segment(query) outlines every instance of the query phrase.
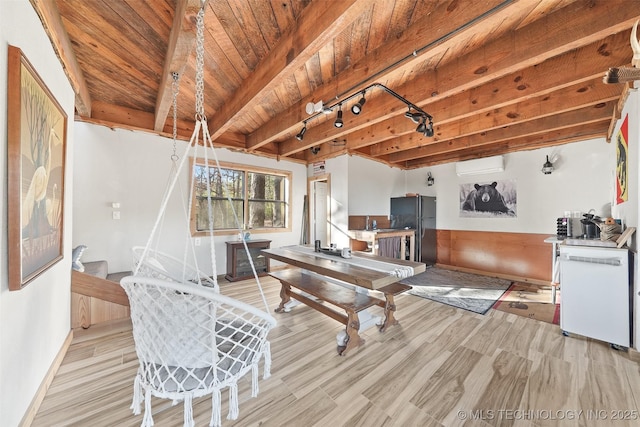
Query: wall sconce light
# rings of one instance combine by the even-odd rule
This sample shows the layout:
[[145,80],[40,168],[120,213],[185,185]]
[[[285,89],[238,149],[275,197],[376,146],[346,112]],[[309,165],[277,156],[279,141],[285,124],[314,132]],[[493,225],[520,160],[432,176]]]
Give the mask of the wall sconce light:
[[435,181],[430,171],[428,172],[427,173],[427,186],[433,186]]
[[541,171],[546,175],[552,173],[554,169],[553,164],[549,161],[549,157],[547,154],[546,158],[546,162],[544,163]]

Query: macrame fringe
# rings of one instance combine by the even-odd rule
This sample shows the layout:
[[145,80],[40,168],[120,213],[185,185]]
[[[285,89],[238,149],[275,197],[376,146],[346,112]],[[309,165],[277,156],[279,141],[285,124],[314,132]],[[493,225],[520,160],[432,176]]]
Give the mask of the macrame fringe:
[[234,383],[229,386],[229,411],[227,419],[232,420],[236,420],[239,414],[238,397],[238,390],[237,383]]
[[192,395],[188,394],[184,396],[184,427],[194,427],[195,423],[193,417],[192,399]]
[[147,390],[145,394],[145,407],[143,419],[141,427],[150,427],[154,425],[153,416],[152,418],[151,399],[151,394],[150,390]]
[[257,364],[252,365],[252,392],[251,396],[255,398],[258,394],[259,390],[258,380],[259,372],[259,368]]
[[264,358],[264,370],[263,379],[268,379],[271,375],[271,364],[272,360],[271,358],[270,343],[269,341],[265,341]]
[[137,374],[134,380],[133,391],[133,397],[132,404],[129,408],[133,410],[133,415],[138,415],[141,413],[142,395],[143,390],[141,385],[140,378]]
[[216,388],[212,393],[212,413],[211,420],[209,426],[212,427],[220,427],[222,423],[221,418],[221,391]]

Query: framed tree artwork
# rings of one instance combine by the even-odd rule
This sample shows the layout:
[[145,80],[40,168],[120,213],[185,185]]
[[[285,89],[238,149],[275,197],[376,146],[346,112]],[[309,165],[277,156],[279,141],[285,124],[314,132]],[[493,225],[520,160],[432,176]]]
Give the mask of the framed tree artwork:
[[63,258],[63,222],[67,116],[20,49],[13,46],[8,46],[7,128],[8,136],[8,269],[10,290],[19,290]]

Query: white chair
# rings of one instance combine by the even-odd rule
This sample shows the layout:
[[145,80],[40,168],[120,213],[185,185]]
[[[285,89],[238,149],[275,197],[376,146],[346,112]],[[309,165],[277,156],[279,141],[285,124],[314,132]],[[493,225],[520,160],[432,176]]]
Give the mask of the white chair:
[[139,246],[132,247],[133,257],[133,271],[137,275],[157,278],[163,280],[197,283],[219,290],[218,284],[211,278],[194,267],[168,254],[148,248],[145,254],[145,247]]
[[229,386],[229,408],[228,419],[236,419],[238,415],[237,381],[251,370],[253,383],[252,397],[258,394],[258,364],[264,356],[264,379],[270,375],[270,347],[266,335],[277,323],[272,316],[250,305],[234,300],[206,287],[142,276],[127,276],[120,281],[129,298],[134,340],[139,366],[134,382],[133,413],[139,415],[143,398],[146,406],[141,426],[152,426],[151,396],[172,399],[174,404],[184,400],[184,426],[193,427],[192,399],[212,394],[212,412],[210,426],[221,426],[221,389]]

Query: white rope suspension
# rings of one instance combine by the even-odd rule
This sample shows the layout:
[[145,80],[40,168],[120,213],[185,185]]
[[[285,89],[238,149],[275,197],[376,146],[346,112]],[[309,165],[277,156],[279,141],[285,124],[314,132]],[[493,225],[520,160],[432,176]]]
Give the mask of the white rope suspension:
[[[206,116],[204,110],[204,24],[204,9],[201,9],[197,17],[196,48],[196,98],[195,96],[196,122],[200,123],[203,134],[203,144],[205,148],[204,153],[205,164],[209,165],[208,152],[207,148],[211,149],[217,170],[221,172],[222,169],[219,163],[208,128]],[[268,312],[269,308],[256,270],[245,239],[242,226],[228,191],[226,193],[227,200],[231,209],[236,226],[239,232],[243,237],[242,241],[250,266],[258,287],[266,311]],[[212,264],[215,266],[215,254],[213,242],[213,219],[210,180],[206,179],[207,191],[207,196],[208,218]],[[197,135],[195,128],[194,135]]]
[[[260,360],[264,359],[264,379],[270,376],[271,357],[268,333],[277,323],[270,314],[266,299],[246,243],[242,240],[265,307],[265,311],[221,294],[217,280],[213,221],[214,217],[210,179],[206,179],[208,229],[212,274],[211,279],[198,268],[194,245],[189,226],[195,199],[194,170],[182,178],[189,177],[189,195],[186,206],[183,193],[181,199],[186,226],[185,241],[190,244],[195,268],[187,264],[188,247],[183,250],[183,261],[150,249],[157,233],[162,226],[169,202],[189,157],[198,159],[198,150],[203,149],[207,173],[210,149],[217,169],[221,174],[221,169],[208,128],[204,108],[204,43],[204,5],[197,16],[196,63],[196,113],[194,130],[181,158],[176,152],[177,130],[177,73],[173,77],[173,133],[172,176],[161,202],[160,210],[144,248],[134,248],[134,255],[139,257],[134,265],[134,275],[123,278],[120,283],[129,298],[135,345],[139,366],[134,382],[133,413],[140,414],[140,406],[144,403],[143,427],[154,425],[151,404],[151,396],[184,402],[183,422],[185,427],[194,427],[193,399],[211,394],[212,404],[211,426],[221,427],[221,390],[226,387],[229,391],[228,419],[237,419],[239,411],[238,381],[247,374],[252,376],[251,396],[256,396],[258,391],[258,371]],[[242,231],[228,190],[226,196],[237,226]],[[198,141],[202,131],[202,145]]]
[[[177,136],[177,119],[176,114],[177,93],[174,97],[174,151],[172,157],[172,168],[176,168],[173,177],[165,193],[160,209],[160,214],[157,219],[141,258],[146,258],[153,240],[161,224],[171,196],[178,182],[187,158],[191,154],[197,159],[201,131],[202,135],[203,156],[205,165],[209,165],[209,149],[213,156],[213,161],[217,170],[222,171],[208,128],[207,120],[204,109],[204,11],[202,7],[197,16],[196,37],[196,71],[195,82],[196,86],[195,95],[195,125],[190,141],[181,157],[176,154],[175,143]],[[208,232],[210,253],[209,254],[212,271],[211,279],[218,290],[216,259],[214,238],[212,193],[209,180],[206,180]],[[269,312],[269,307],[247,244],[243,237],[242,241],[253,274],[257,284],[266,311]],[[229,192],[225,192],[238,233],[244,236],[242,222],[240,221]],[[194,194],[194,186],[190,185],[186,216],[191,219]],[[195,249],[191,244],[191,248],[196,270],[199,270],[195,254]],[[188,250],[183,250],[184,257],[183,265],[187,266],[186,259]],[[141,263],[136,266],[135,274],[137,274]],[[188,230],[187,235],[191,235]]]

